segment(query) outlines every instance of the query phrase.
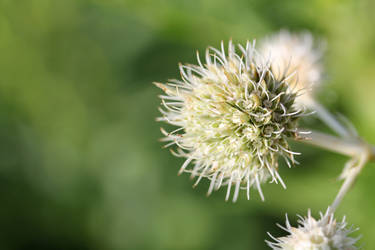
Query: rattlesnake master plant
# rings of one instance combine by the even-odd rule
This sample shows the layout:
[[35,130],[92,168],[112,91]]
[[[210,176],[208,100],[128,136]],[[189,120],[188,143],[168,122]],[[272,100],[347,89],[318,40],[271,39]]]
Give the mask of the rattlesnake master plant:
[[264,199],[260,185],[268,180],[285,185],[278,172],[278,160],[281,155],[290,167],[296,153],[291,151],[287,139],[298,137],[297,130],[297,123],[300,116],[304,115],[304,109],[295,107],[295,100],[298,93],[293,91],[288,82],[288,74],[276,74],[269,62],[265,61],[263,56],[259,54],[251,43],[247,42],[246,47],[238,46],[240,53],[236,52],[235,46],[229,41],[227,54],[222,43],[221,50],[210,48],[206,50],[206,61],[203,65],[198,57],[198,65],[180,65],[181,80],[172,80],[165,84],[155,83],[167,95],[161,95],[162,105],[160,109],[162,116],[157,120],[164,121],[179,128],[171,132],[162,131],[165,136],[162,140],[167,142],[166,147],[177,144],[177,151],[172,151],[174,155],[187,158],[179,172],[188,172],[194,177],[198,177],[195,186],[204,176],[210,180],[208,195],[222,186],[227,186],[226,200],[228,200],[231,192],[232,184],[234,190],[233,201],[237,200],[240,188],[247,190],[247,198],[250,199],[250,188],[254,186],[258,189],[260,196]]
[[289,167],[295,162],[294,157],[296,153],[290,150],[287,139],[303,139],[302,133],[298,126],[298,119],[305,115],[304,106],[314,109],[321,120],[341,137],[313,131],[304,142],[346,155],[352,158],[343,176],[345,180],[331,206],[319,220],[315,220],[310,214],[305,218],[300,217],[298,228],[291,226],[287,221],[285,230],[290,234],[285,237],[276,238],[271,236],[274,242],[266,242],[271,248],[282,250],[355,250],[357,239],[349,236],[354,230],[346,228],[345,220],[338,222],[334,219],[333,213],[367,162],[375,159],[375,147],[367,143],[345,126],[333,115],[315,100],[311,90],[321,81],[321,66],[319,61],[322,51],[314,45],[310,33],[296,34],[283,31],[264,40],[261,46],[261,55],[249,41],[245,47],[238,45],[239,53],[230,41],[226,54],[223,43],[220,50],[213,48],[207,49],[205,64],[202,64],[198,55],[198,65],[180,65],[181,80],[172,80],[165,84],[154,83],[166,93],[161,95],[162,103],[160,120],[179,127],[170,132],[161,129],[165,136],[162,140],[167,142],[166,147],[176,145],[178,150],[171,150],[174,155],[186,158],[179,173],[187,172],[197,179],[195,185],[204,177],[210,180],[208,195],[223,186],[227,186],[226,201],[230,197],[231,189],[234,189],[233,201],[237,200],[240,189],[246,189],[249,200],[251,187],[255,186],[263,200],[261,184],[268,181],[285,185],[278,172],[278,159],[283,157]]
[[321,218],[317,220],[312,217],[310,210],[306,218],[300,217],[298,227],[291,227],[287,217],[286,222],[286,228],[279,226],[291,235],[284,237],[276,238],[271,235],[275,242],[266,241],[271,248],[275,250],[354,250],[359,249],[353,245],[355,245],[359,238],[353,238],[348,235],[355,231],[351,228],[347,228],[347,224],[344,217],[341,222],[337,222],[329,208],[325,214],[320,214]]

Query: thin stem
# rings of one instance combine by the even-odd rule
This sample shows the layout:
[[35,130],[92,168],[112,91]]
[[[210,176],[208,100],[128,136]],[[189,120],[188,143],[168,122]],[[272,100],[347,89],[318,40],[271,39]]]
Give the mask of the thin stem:
[[310,107],[317,111],[317,114],[322,121],[326,123],[326,125],[336,132],[340,137],[333,136],[323,133],[314,131],[308,137],[304,138],[304,142],[338,153],[352,157],[352,159],[344,169],[342,175],[345,179],[331,206],[331,214],[335,211],[342,201],[345,196],[353,185],[359,174],[362,170],[366,163],[370,160],[375,161],[375,147],[367,143],[340,123],[328,110],[313,99],[311,99],[309,103]]
[[312,108],[316,111],[316,113],[321,120],[326,123],[327,126],[329,127],[339,135],[344,138],[348,138],[352,137],[352,135],[349,130],[338,121],[335,116],[330,113],[325,107],[316,101],[312,100],[311,100],[310,104]]
[[353,139],[346,139],[333,136],[323,133],[314,131],[307,137],[303,138],[302,142],[317,146],[331,151],[352,157],[352,162],[349,162],[348,168],[348,172],[342,185],[334,201],[331,206],[332,213],[336,210],[339,205],[344,197],[350,189],[361,171],[367,162],[370,160],[375,161],[375,147],[366,143],[359,138]]
[[349,170],[350,172],[346,178],[337,195],[334,201],[331,206],[332,212],[333,213],[337,208],[347,193],[354,183],[358,175],[361,171],[369,159],[369,155],[365,150],[360,156],[356,165],[357,166],[352,166]]
[[[302,136],[300,141],[309,144],[316,146],[338,153],[352,157],[363,153],[365,147],[368,152],[370,147],[364,142],[358,139],[357,140],[349,139],[345,139],[333,136],[321,132],[313,131],[307,136]],[[375,155],[375,150],[371,145],[371,156]]]

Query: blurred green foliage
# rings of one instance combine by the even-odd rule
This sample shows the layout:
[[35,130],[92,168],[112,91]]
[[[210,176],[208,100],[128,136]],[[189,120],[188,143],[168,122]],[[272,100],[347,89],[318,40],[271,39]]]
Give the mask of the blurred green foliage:
[[[221,40],[232,38],[237,42],[262,37],[283,28],[298,31],[306,29],[327,40],[328,46],[325,62],[327,72],[325,85],[320,94],[320,99],[331,109],[344,114],[356,125],[360,134],[370,141],[375,142],[375,29],[375,2],[371,0],[316,0],[310,1],[240,0],[234,1],[214,0],[65,0],[0,0],[0,245],[0,249],[178,249],[268,249],[264,243],[267,231],[277,236],[284,234],[274,224],[284,222],[284,214],[289,213],[292,223],[296,222],[295,214],[305,214],[309,207],[316,213],[327,208],[341,184],[335,180],[347,158],[300,144],[293,145],[304,153],[299,159],[303,163],[293,169],[281,168],[281,173],[288,186],[287,191],[274,184],[264,185],[266,200],[263,204],[255,194],[250,202],[243,197],[235,204],[224,202],[224,190],[219,191],[206,199],[207,182],[203,182],[193,191],[188,175],[177,177],[177,171],[184,160],[177,159],[161,148],[159,126],[156,122],[159,90],[150,83],[178,77],[177,62],[195,62],[195,50],[203,51],[209,45],[217,46]],[[369,164],[338,212],[339,217],[346,213],[349,222],[360,227],[364,249],[375,249],[375,213],[375,199],[372,195],[375,175],[374,164]],[[305,122],[307,126],[326,129],[311,117]]]

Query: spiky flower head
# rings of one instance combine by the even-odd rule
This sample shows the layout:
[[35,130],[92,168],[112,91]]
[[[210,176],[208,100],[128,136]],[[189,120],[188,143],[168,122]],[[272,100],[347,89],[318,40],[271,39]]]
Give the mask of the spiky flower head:
[[261,52],[270,57],[272,71],[278,75],[291,75],[289,82],[291,86],[295,88],[296,91],[300,92],[297,102],[301,102],[305,105],[310,104],[311,92],[321,81],[322,73],[322,67],[320,62],[323,52],[323,42],[318,43],[314,42],[313,36],[309,32],[297,33],[293,34],[286,30],[283,30],[278,33],[263,40],[261,44]]
[[354,250],[358,249],[355,245],[359,238],[360,237],[354,238],[347,236],[355,231],[351,228],[347,228],[347,224],[344,217],[341,222],[336,221],[333,213],[331,213],[329,207],[325,214],[320,213],[320,218],[318,221],[312,217],[310,211],[308,212],[308,216],[304,218],[299,216],[300,218],[298,222],[300,226],[296,227],[292,227],[286,217],[286,227],[279,226],[290,234],[284,237],[276,238],[270,235],[276,242],[272,242],[266,241],[271,248],[275,250]]
[[198,176],[195,186],[204,177],[210,180],[208,195],[222,186],[227,186],[226,201],[229,197],[232,185],[234,185],[233,201],[236,201],[240,189],[246,189],[248,200],[250,196],[250,187],[255,186],[258,190],[262,199],[264,199],[261,189],[260,184],[269,181],[284,184],[278,173],[278,158],[282,155],[290,167],[290,161],[294,162],[293,155],[298,153],[290,151],[287,139],[297,137],[297,120],[303,114],[303,110],[295,108],[294,103],[296,95],[289,87],[285,75],[279,76],[274,74],[267,65],[262,63],[261,57],[249,41],[244,48],[239,44],[240,53],[236,53],[234,46],[230,40],[227,55],[222,42],[221,51],[214,48],[206,49],[206,61],[203,65],[198,57],[198,65],[180,65],[181,80],[172,80],[165,84],[155,83],[167,95],[161,95],[162,103],[160,110],[163,116],[157,119],[179,127],[171,132],[162,131],[166,137],[162,140],[169,143],[165,146],[177,145],[177,152],[171,151],[177,156],[187,158],[178,173],[187,172],[194,177]]

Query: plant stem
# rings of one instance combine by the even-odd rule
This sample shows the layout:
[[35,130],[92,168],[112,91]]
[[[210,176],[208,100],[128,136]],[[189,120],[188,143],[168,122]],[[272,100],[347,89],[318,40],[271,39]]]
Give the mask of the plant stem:
[[333,136],[321,132],[313,131],[307,136],[303,136],[300,141],[309,144],[316,146],[338,153],[352,157],[355,156],[360,155],[366,147],[366,151],[372,151],[371,155],[375,155],[375,151],[373,147],[367,144],[359,139],[353,140],[355,139],[345,139]]
[[322,105],[318,102],[314,100],[311,100],[310,104],[312,108],[316,111],[317,116],[329,127],[339,135],[344,138],[348,138],[352,137],[352,136],[349,130],[338,121],[335,116],[331,113]]
[[349,168],[350,173],[346,178],[339,191],[334,201],[331,206],[332,212],[333,213],[337,208],[341,202],[344,197],[347,193],[354,183],[358,175],[361,171],[366,163],[367,163],[369,159],[369,155],[365,151],[359,158],[356,166],[353,166],[350,170]]
[[340,189],[334,201],[331,206],[332,213],[336,210],[339,205],[344,197],[352,186],[356,179],[359,174],[367,162],[371,160],[374,161],[375,159],[375,147],[365,142],[359,138],[347,139],[337,137],[333,136],[320,132],[312,131],[309,137],[301,137],[303,138],[302,142],[317,146],[325,149],[351,157],[354,162],[350,165],[348,171],[350,172],[346,175],[345,180]]

